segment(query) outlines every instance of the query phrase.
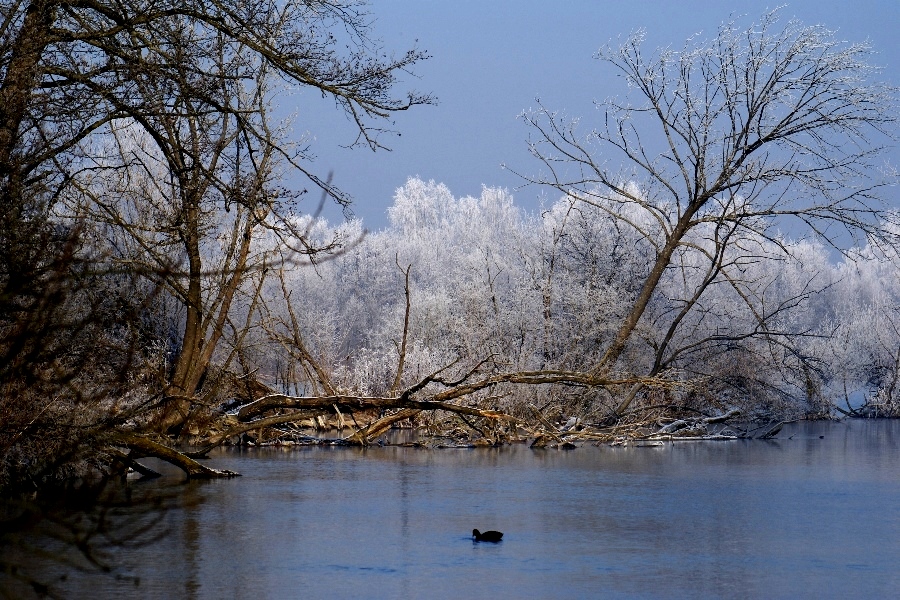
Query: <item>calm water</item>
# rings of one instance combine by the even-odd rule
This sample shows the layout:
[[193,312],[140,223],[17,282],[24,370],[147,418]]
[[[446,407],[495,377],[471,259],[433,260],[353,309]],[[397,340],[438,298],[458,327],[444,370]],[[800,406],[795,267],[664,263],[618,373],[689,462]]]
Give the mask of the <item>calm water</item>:
[[[70,580],[65,594],[77,597],[218,598],[384,598],[789,597],[896,597],[900,592],[900,421],[856,421],[844,423],[802,423],[785,427],[777,441],[683,443],[654,448],[581,448],[570,452],[517,447],[486,450],[427,450],[392,448],[223,451],[213,456],[214,466],[236,470],[245,476],[235,480],[184,484],[178,490],[187,505],[166,515],[171,534],[153,546],[119,551],[118,560],[141,579],[139,588],[104,576]],[[472,528],[504,530],[504,541],[498,545],[472,543]]]

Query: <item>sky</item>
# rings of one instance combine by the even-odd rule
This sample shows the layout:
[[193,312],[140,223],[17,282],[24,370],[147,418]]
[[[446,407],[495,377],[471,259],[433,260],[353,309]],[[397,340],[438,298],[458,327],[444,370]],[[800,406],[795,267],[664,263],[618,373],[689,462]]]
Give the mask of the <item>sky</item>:
[[[411,176],[446,184],[455,196],[479,195],[483,186],[508,188],[519,206],[531,211],[556,198],[546,190],[527,185],[502,164],[522,173],[536,174],[541,166],[527,152],[528,127],[516,116],[540,102],[571,117],[582,117],[586,126],[599,118],[592,101],[625,93],[624,83],[593,56],[599,49],[640,28],[646,29],[646,50],[669,45],[679,49],[694,33],[711,38],[720,24],[735,15],[745,25],[779,4],[749,0],[661,0],[625,2],[578,0],[457,0],[450,2],[423,0],[376,0],[369,8],[374,20],[373,30],[387,49],[400,53],[415,45],[432,56],[396,87],[399,94],[410,88],[437,96],[436,106],[422,106],[394,115],[393,126],[401,135],[382,139],[392,150],[373,152],[364,147],[346,148],[355,138],[355,130],[333,103],[306,91],[291,95],[282,108],[295,114],[294,128],[309,135],[316,160],[310,167],[319,174],[334,173],[334,182],[354,198],[353,212],[371,231],[384,228],[395,190]],[[783,19],[794,17],[807,25],[820,24],[836,31],[839,38],[852,42],[869,41],[878,53],[873,61],[883,68],[881,79],[900,87],[900,2],[896,0],[804,0],[787,3],[782,10]],[[322,213],[332,223],[343,218],[333,206]],[[900,165],[900,151],[892,150],[890,162]]]

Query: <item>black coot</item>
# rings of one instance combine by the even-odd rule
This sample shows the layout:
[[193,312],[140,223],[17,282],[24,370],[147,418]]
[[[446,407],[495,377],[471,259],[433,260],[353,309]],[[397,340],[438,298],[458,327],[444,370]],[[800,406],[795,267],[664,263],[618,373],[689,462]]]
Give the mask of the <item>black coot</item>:
[[482,533],[477,529],[473,529],[473,535],[474,541],[479,542],[489,542],[496,543],[501,541],[503,533],[498,531],[487,531]]

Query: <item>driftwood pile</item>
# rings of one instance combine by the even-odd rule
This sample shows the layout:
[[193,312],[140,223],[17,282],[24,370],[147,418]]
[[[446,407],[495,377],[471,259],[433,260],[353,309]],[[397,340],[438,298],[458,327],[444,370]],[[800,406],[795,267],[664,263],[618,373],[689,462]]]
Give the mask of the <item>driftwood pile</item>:
[[[189,478],[231,477],[238,474],[209,468],[200,461],[220,445],[283,446],[339,445],[345,446],[397,445],[433,448],[466,448],[491,447],[530,442],[531,448],[572,449],[581,444],[643,446],[685,441],[717,441],[744,438],[772,438],[784,423],[772,422],[753,428],[742,428],[735,424],[742,416],[739,410],[730,410],[722,414],[707,414],[690,407],[665,405],[633,408],[624,414],[564,416],[563,409],[552,403],[541,408],[528,404],[514,415],[484,407],[496,405],[492,397],[475,398],[473,393],[513,378],[526,380],[533,375],[524,373],[467,384],[463,381],[445,382],[434,375],[398,395],[389,397],[333,396],[301,397],[270,392],[220,415],[202,431],[183,436],[176,450],[166,436],[123,433],[114,445],[127,451],[111,450],[122,465],[146,476],[153,476],[152,472],[137,461],[145,457],[160,458],[181,468]],[[444,384],[445,389],[413,397],[430,383]],[[330,426],[340,433],[333,437],[322,437]],[[396,436],[397,429],[414,430],[411,435]],[[547,375],[541,372],[542,384]],[[572,379],[567,373],[558,376]]]
[[[658,445],[664,442],[697,441],[721,441],[752,438],[769,439],[776,436],[785,422],[776,421],[753,427],[736,425],[743,414],[735,409],[718,415],[658,416],[659,411],[668,414],[686,411],[683,407],[656,407],[652,417],[641,416],[647,409],[636,411],[609,424],[587,423],[578,417],[550,419],[534,405],[529,405],[527,416],[514,417],[499,412],[469,407],[417,401],[416,406],[381,415],[352,413],[344,399],[335,399],[333,418],[306,416],[297,412],[254,420],[247,426],[239,426],[240,421],[265,413],[267,403],[264,399],[242,408],[231,417],[233,426],[204,440],[203,448],[193,454],[200,457],[217,445],[284,446],[342,445],[346,446],[385,445],[430,448],[466,448],[491,447],[530,442],[531,448],[574,449],[581,443],[618,446],[634,445],[639,446]],[[455,414],[458,425],[415,424],[417,417],[429,410],[449,410]],[[385,435],[392,431],[409,430],[411,435]],[[282,396],[277,399],[278,408],[284,408],[286,399]],[[298,408],[303,399],[297,399]],[[367,403],[377,399],[366,399]]]

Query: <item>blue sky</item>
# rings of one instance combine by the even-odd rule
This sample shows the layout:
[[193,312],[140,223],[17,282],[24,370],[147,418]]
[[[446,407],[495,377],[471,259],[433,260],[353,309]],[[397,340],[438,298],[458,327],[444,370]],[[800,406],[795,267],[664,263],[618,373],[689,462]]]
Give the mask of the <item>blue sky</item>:
[[[745,24],[778,4],[753,1],[664,1],[608,2],[577,0],[554,2],[527,0],[457,0],[451,3],[422,0],[379,0],[370,5],[375,31],[387,48],[400,52],[415,44],[432,55],[402,85],[435,94],[439,104],[396,114],[395,127],[402,135],[385,139],[392,152],[342,148],[354,140],[353,129],[332,104],[307,92],[289,97],[295,105],[281,107],[296,112],[295,128],[314,136],[315,171],[324,175],[332,169],[336,183],[354,197],[354,211],[370,230],[387,225],[386,208],[391,204],[394,191],[412,175],[445,183],[456,196],[479,195],[482,185],[505,187],[513,191],[517,203],[532,211],[540,206],[541,189],[521,186],[522,180],[500,167],[503,162],[519,171],[533,173],[540,167],[526,150],[527,127],[515,117],[539,98],[545,105],[589,122],[597,115],[591,101],[623,93],[623,83],[592,56],[602,46],[641,27],[647,30],[647,49],[670,45],[679,47],[694,33],[712,37],[718,25],[733,15],[746,15]],[[900,86],[900,4],[897,0],[811,1],[791,1],[783,9],[783,17],[795,17],[806,24],[821,24],[838,31],[838,37],[854,42],[868,39],[878,53],[874,61],[884,68],[881,79]],[[327,210],[324,215],[333,221],[339,217],[339,211]],[[891,161],[900,165],[900,152],[894,151]]]

